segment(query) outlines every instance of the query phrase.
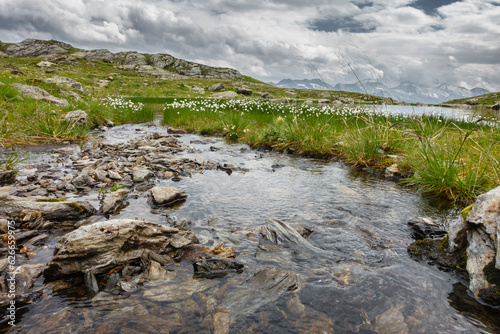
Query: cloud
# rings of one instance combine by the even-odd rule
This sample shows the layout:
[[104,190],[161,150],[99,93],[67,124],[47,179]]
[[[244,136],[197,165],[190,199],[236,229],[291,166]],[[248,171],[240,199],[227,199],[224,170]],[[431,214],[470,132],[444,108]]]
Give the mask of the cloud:
[[362,79],[374,79],[374,75],[390,84],[408,80],[429,85],[437,80],[451,84],[481,85],[500,90],[500,50],[497,46],[500,36],[500,2],[491,0],[435,0],[339,0],[334,2],[326,0],[258,0],[250,2],[245,0],[166,1],[144,0],[15,0],[0,0],[0,36],[7,42],[18,42],[25,38],[59,39],[82,48],[107,48],[114,52],[129,50],[151,53],[169,53],[177,57],[216,66],[233,67],[248,75],[267,81],[278,81],[284,78],[318,78],[317,70],[333,84],[340,82],[354,82],[355,78],[345,59]]

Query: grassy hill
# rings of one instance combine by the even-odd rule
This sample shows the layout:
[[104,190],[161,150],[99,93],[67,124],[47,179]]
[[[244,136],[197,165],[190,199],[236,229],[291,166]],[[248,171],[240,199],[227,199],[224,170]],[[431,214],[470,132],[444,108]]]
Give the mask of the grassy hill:
[[500,92],[493,92],[495,93],[490,93],[478,96],[476,96],[473,98],[467,98],[451,100],[443,103],[443,104],[448,105],[460,105],[469,104],[468,101],[475,100],[477,100],[477,104],[473,106],[484,108],[491,108],[496,104],[500,102]]

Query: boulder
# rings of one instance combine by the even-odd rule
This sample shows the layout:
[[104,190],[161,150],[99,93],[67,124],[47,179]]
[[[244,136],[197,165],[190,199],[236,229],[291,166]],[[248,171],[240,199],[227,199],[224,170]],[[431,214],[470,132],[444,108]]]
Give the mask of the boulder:
[[274,99],[275,97],[269,93],[265,93],[261,95],[263,97],[261,98],[268,99]]
[[74,111],[70,111],[65,115],[64,119],[67,123],[71,123],[71,124],[75,123],[83,125],[86,125],[88,122],[88,115],[85,111],[81,110],[72,110]]
[[469,99],[464,102],[467,105],[477,105],[479,104],[479,100],[476,98],[471,98],[473,99]]
[[331,102],[331,100],[329,99],[320,99],[319,101],[318,99],[318,104],[330,104]]
[[48,41],[39,40],[33,39],[27,39],[19,43],[11,45],[4,50],[7,54],[13,57],[32,57],[47,56],[65,54],[73,47],[68,44],[61,42],[52,40]]
[[237,92],[238,94],[248,96],[252,94],[253,92],[253,91],[247,88],[239,88]]
[[67,100],[61,98],[57,98],[50,94],[45,90],[38,87],[21,84],[13,84],[13,86],[17,88],[22,94],[31,98],[39,100],[42,100],[56,104],[56,105],[65,106],[69,105]]
[[66,220],[75,220],[95,214],[95,210],[89,202],[73,202],[64,200],[58,201],[53,201],[52,199],[48,199],[16,197],[8,195],[2,195],[0,198],[0,215],[4,215],[14,219],[18,218],[24,210],[30,210],[39,212],[44,219],[49,220],[61,221]]
[[495,110],[500,110],[500,102],[497,102],[496,104],[492,106],[492,109]]
[[215,84],[208,88],[209,91],[217,91],[215,92],[221,91],[225,89],[224,85],[222,83],[219,83]]
[[183,191],[173,187],[160,187],[156,186],[151,189],[152,200],[154,204],[161,206],[165,206],[172,205],[178,202],[184,201],[188,195]]
[[136,219],[116,219],[83,226],[63,236],[55,246],[54,255],[43,272],[46,277],[56,277],[64,275],[83,274],[90,272],[98,275],[118,266],[139,260],[145,252],[153,252],[159,254],[164,254],[181,247],[197,242],[193,231],[180,229]]

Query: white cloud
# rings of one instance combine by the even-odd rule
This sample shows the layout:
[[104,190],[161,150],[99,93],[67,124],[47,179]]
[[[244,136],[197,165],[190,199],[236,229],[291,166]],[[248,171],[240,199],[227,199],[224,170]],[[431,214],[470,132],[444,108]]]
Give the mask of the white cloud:
[[[411,81],[430,84],[436,80],[452,84],[483,85],[500,91],[500,49],[497,45],[500,38],[500,3],[496,1],[464,0],[439,8],[435,15],[426,15],[423,10],[412,7],[414,0],[340,0],[336,1],[320,0],[305,1],[265,0],[248,1],[240,0],[171,1],[137,0],[15,0],[0,0],[0,36],[6,42],[17,42],[25,38],[59,39],[81,48],[107,48],[113,51],[135,50],[148,53],[167,52],[177,57],[217,66],[233,67],[244,73],[266,81],[275,81],[285,78],[318,78],[316,70],[333,82],[354,82],[355,78],[347,65],[336,54],[341,51],[359,76],[363,78],[383,77],[387,81]],[[330,29],[314,30],[313,21],[331,25]]]

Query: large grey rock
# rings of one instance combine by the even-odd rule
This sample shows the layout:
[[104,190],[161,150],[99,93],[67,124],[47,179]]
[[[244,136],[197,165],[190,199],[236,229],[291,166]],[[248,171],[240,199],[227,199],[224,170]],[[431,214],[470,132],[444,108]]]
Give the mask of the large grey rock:
[[[498,288],[490,278],[500,275],[500,187],[499,187],[479,196],[474,205],[464,220],[461,218],[453,222],[449,229],[449,242],[451,250],[464,251],[464,246],[466,251],[467,259],[466,268],[470,279],[469,288],[476,297],[486,297],[488,301],[496,303],[500,302],[500,294],[494,292]],[[463,242],[464,235],[466,235],[466,242]]]
[[74,111],[70,111],[65,115],[64,119],[67,123],[71,123],[71,124],[75,123],[83,125],[86,125],[88,122],[88,115],[85,111],[81,110],[72,110]]
[[110,63],[114,60],[115,56],[115,55],[108,50],[104,49],[96,49],[98,50],[82,51],[73,54],[73,56],[78,57],[82,57],[86,59],[86,60],[93,61],[101,60]]
[[56,76],[52,76],[54,77],[47,78],[45,81],[49,83],[53,83],[63,88],[68,89],[72,89],[77,91],[81,93],[84,93],[85,91],[81,83],[73,79],[71,79],[66,77]]
[[30,198],[16,197],[8,195],[0,195],[0,215],[4,215],[13,218],[18,218],[23,210],[31,210],[39,212],[44,219],[57,221],[78,219],[89,216],[95,213],[95,210],[89,202],[73,202],[69,201],[51,202],[43,201],[43,199]]
[[215,84],[208,88],[209,91],[221,91],[225,89],[224,85],[222,83],[219,83]]
[[237,92],[239,94],[248,96],[252,94],[253,92],[253,91],[247,88],[239,88]]
[[67,51],[73,47],[68,44],[61,42],[52,40],[48,41],[39,40],[33,39],[27,39],[19,43],[11,45],[5,49],[5,53],[11,56],[16,57],[32,57],[47,56],[65,54],[69,52]]
[[156,186],[151,189],[151,192],[153,203],[160,206],[166,206],[174,204],[178,202],[184,201],[188,195],[183,191],[173,187],[160,187]]
[[196,239],[192,231],[173,228],[158,224],[135,219],[116,219],[83,226],[63,236],[55,246],[54,255],[48,264],[44,272],[44,276],[55,277],[63,275],[81,274],[91,271],[95,274],[104,273],[113,268],[140,259],[145,252],[153,252],[160,254],[194,243]]
[[56,64],[53,63],[48,61],[42,61],[38,63],[37,62],[36,66],[42,68],[49,68],[56,65]]
[[31,86],[22,84],[14,84],[13,86],[17,88],[22,94],[31,98],[39,100],[42,100],[56,104],[56,105],[65,106],[69,105],[67,100],[61,98],[57,98],[50,94],[45,90],[35,86]]
[[495,110],[500,110],[500,102],[497,102],[496,104],[492,106],[492,109]]
[[253,314],[256,310],[270,302],[277,300],[285,293],[297,289],[296,275],[293,271],[289,271],[274,267],[270,267],[262,270],[257,273],[250,279],[239,286],[235,287],[227,292],[222,299],[220,306],[230,310],[231,321]]

